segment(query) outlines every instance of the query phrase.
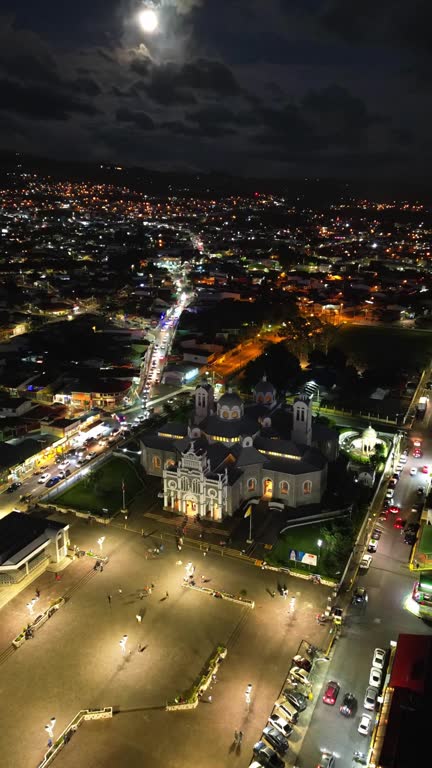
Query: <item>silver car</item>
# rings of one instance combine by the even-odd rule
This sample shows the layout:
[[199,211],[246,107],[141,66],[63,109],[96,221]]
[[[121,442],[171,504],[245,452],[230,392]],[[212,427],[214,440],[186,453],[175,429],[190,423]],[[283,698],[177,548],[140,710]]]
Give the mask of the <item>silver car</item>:
[[377,698],[377,690],[372,687],[368,687],[365,693],[364,702],[364,708],[368,710],[375,710]]

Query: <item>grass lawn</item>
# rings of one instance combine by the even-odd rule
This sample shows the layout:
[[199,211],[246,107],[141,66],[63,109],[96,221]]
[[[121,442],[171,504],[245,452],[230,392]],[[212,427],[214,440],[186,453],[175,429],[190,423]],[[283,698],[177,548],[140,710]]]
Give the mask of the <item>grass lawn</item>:
[[135,468],[128,460],[115,456],[66,491],[55,498],[55,502],[60,505],[76,509],[100,513],[103,508],[108,509],[110,514],[119,510],[122,506],[122,483],[124,479],[126,505],[128,505],[137,494],[143,490],[144,483],[140,476],[140,467]]
[[[321,523],[311,525],[307,525],[291,529],[281,536],[277,541],[271,553],[271,560],[274,561],[284,562],[287,566],[294,565],[294,561],[290,560],[290,553],[292,549],[313,554],[319,555],[319,548],[317,542],[320,537],[320,530],[323,524]],[[307,566],[307,569],[317,570],[311,566]]]
[[362,326],[346,325],[339,328],[332,344],[342,349],[346,354],[367,367],[380,368],[400,366],[408,370],[425,367],[432,355],[432,333],[419,330],[413,330],[396,327]]

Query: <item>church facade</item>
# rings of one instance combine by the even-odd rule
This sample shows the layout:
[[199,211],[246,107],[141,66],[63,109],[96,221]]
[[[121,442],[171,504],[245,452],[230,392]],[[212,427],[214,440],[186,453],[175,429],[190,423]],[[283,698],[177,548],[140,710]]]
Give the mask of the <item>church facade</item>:
[[146,473],[161,477],[165,510],[221,521],[232,514],[246,501],[265,499],[274,506],[293,508],[319,503],[326,488],[327,463],[337,458],[338,438],[335,432],[321,425],[313,424],[310,401],[299,397],[291,408],[278,402],[273,385],[264,378],[255,388],[253,405],[245,405],[237,393],[228,390],[215,404],[212,386],[206,384],[197,386],[194,397],[194,407],[189,426],[174,422],[162,425],[156,433],[149,433],[141,438],[141,460]]

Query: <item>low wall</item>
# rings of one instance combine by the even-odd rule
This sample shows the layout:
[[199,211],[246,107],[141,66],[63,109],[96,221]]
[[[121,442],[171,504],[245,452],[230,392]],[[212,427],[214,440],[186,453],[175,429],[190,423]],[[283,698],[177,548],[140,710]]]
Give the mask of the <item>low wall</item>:
[[46,768],[64,747],[77,730],[84,720],[90,720],[113,718],[113,707],[107,707],[99,710],[95,709],[81,710],[73,720],[64,730],[50,749],[46,752],[42,761],[38,764],[37,768]]
[[212,596],[247,606],[252,608],[256,607],[254,601],[240,596],[235,596],[225,592],[216,590],[210,588],[189,584],[191,583],[184,582],[182,586],[190,589],[208,594]]
[[[54,603],[43,613],[36,617],[34,621],[28,625],[33,631],[37,631],[44,623],[56,613],[58,609],[65,605],[65,598],[60,598]],[[25,629],[12,642],[12,644],[15,648],[19,648],[26,640],[25,634],[26,630]]]
[[227,656],[227,649],[223,646],[219,646],[215,656],[208,662],[208,669],[201,676],[193,687],[192,691],[189,695],[184,697],[180,695],[174,701],[167,704],[165,708],[167,711],[188,710],[196,708],[203,693],[208,688],[219,668],[221,661]]

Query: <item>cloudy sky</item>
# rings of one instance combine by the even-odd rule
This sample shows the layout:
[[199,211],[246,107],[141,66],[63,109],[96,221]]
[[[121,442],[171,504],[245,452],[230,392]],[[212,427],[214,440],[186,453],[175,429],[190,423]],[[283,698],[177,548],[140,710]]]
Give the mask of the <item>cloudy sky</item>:
[[429,177],[431,161],[432,0],[235,0],[156,0],[160,23],[157,34],[144,34],[137,21],[137,13],[153,0],[75,0],[71,2],[23,0],[0,0],[0,146],[59,158],[109,161],[161,169],[218,170],[247,175],[276,176],[322,176],[410,179]]

